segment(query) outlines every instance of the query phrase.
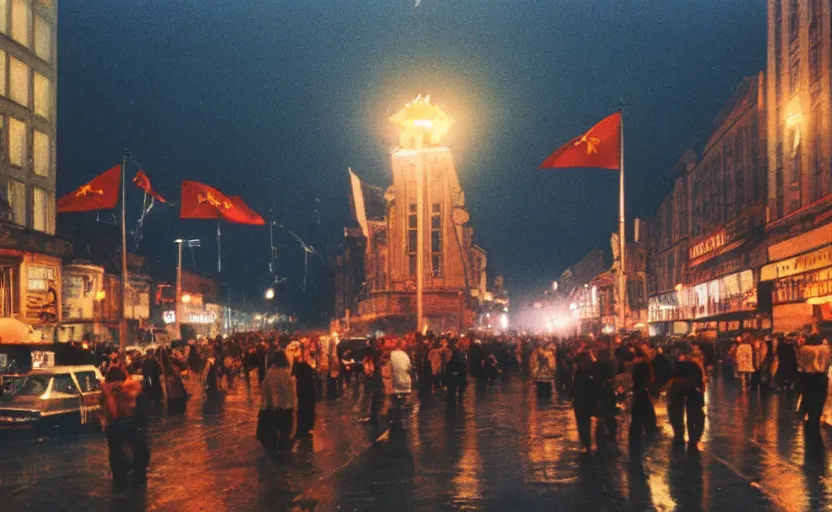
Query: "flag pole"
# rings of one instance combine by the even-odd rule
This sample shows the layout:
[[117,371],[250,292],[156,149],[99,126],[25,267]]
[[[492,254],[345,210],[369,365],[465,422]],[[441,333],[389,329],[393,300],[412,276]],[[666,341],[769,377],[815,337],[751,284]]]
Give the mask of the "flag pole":
[[217,242],[218,246],[217,251],[217,269],[218,273],[221,273],[221,231],[220,222],[218,219],[217,224]]
[[126,164],[129,153],[125,150],[122,163],[121,172],[121,279],[120,310],[121,312],[119,326],[119,360],[126,365],[125,351],[126,353],[127,337],[126,303],[127,281],[128,277],[127,260],[126,221],[126,189],[125,185],[126,171]]
[[622,111],[620,123],[620,157],[619,168],[620,172],[619,195],[619,237],[620,251],[619,284],[620,303],[619,314],[619,330],[626,329],[626,306],[627,302],[626,279],[626,230],[625,209],[624,146],[624,132],[623,113]]

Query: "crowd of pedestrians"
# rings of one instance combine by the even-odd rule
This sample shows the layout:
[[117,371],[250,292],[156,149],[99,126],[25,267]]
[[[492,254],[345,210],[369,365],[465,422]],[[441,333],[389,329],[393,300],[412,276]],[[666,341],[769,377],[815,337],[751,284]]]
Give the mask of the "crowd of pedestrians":
[[[419,398],[441,394],[452,404],[463,398],[471,379],[479,386],[492,386],[514,372],[527,377],[541,400],[555,396],[572,404],[581,449],[589,453],[593,448],[593,422],[595,446],[616,442],[621,416],[629,415],[628,447],[637,451],[659,431],[654,402],[664,399],[675,442],[693,451],[700,451],[705,422],[705,399],[711,367],[719,360],[731,366],[739,394],[763,398],[775,391],[794,397],[797,412],[818,435],[821,421],[832,421],[828,374],[832,358],[829,342],[815,329],[800,335],[774,336],[748,331],[733,340],[709,341],[698,339],[647,339],[637,336],[563,338],[519,335],[483,336],[473,333],[465,336],[422,334],[364,340],[357,344],[323,343],[324,337],[244,334],[130,354],[125,364],[110,363],[102,396],[113,477],[120,483],[130,474],[143,481],[149,459],[145,417],[155,403],[184,404],[189,398],[183,381],[198,379],[206,401],[219,400],[225,392],[243,385],[248,392],[261,392],[255,436],[269,453],[290,449],[296,440],[314,436],[317,403],[322,397],[337,398],[347,386],[363,386],[367,407],[358,421],[378,426],[383,416],[391,429],[402,429],[406,404],[417,387]],[[132,466],[120,455],[125,445],[133,450]],[[141,375],[141,384],[134,384],[131,375]]]

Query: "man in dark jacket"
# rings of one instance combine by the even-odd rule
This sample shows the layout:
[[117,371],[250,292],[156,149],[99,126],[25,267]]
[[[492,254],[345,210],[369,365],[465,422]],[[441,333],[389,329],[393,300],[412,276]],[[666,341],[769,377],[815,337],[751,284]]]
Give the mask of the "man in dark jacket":
[[301,438],[310,437],[315,424],[315,410],[316,400],[314,371],[311,366],[307,361],[308,355],[308,349],[304,347],[300,358],[294,362],[292,373],[296,380],[296,388],[298,401],[297,410],[297,424],[296,437]]
[[653,373],[650,361],[644,353],[639,353],[633,363],[632,372],[632,379],[634,398],[631,408],[631,421],[629,433],[630,447],[637,450],[641,445],[641,431],[644,430],[648,437],[653,435],[657,428],[657,421],[654,407],[650,397],[650,389],[653,384]]
[[458,395],[460,401],[467,386],[466,362],[465,358],[459,349],[455,340],[453,340],[450,347],[451,353],[450,357],[445,366],[445,373],[444,378],[447,388],[447,397],[448,401],[454,401]]
[[585,452],[590,452],[592,447],[591,431],[592,427],[592,417],[598,413],[601,393],[601,382],[594,355],[591,351],[580,350],[575,356],[575,371],[573,383],[573,406],[580,442]]
[[668,395],[668,416],[675,435],[675,442],[680,443],[684,442],[685,415],[687,415],[687,428],[689,449],[697,449],[704,429],[704,413],[705,371],[698,353],[694,347],[682,353],[675,367]]

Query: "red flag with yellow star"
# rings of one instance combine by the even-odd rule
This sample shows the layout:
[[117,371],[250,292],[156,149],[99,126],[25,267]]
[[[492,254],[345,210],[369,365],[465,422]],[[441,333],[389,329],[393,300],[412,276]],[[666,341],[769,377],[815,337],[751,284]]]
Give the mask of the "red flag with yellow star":
[[612,170],[620,170],[621,134],[621,113],[617,112],[601,120],[585,133],[573,139],[550,155],[539,167],[540,169],[549,168],[596,168]]
[[119,198],[121,174],[121,164],[113,167],[72,192],[61,197],[57,202],[57,213],[90,211],[104,209],[112,209],[116,207]]
[[195,181],[183,181],[181,195],[180,218],[187,219],[212,219],[225,220],[230,222],[244,224],[261,225],[265,224],[264,220],[247,206],[239,197],[226,195],[215,188]]

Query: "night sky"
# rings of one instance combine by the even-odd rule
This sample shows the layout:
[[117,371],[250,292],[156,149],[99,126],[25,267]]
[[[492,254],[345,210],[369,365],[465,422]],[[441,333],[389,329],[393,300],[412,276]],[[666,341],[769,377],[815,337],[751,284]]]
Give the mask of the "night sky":
[[[161,193],[176,201],[181,179],[199,180],[244,198],[257,212],[280,221],[322,252],[339,244],[348,215],[348,165],[369,183],[389,184],[388,151],[396,142],[388,117],[419,93],[426,93],[456,119],[449,141],[471,213],[477,243],[488,251],[490,276],[503,273],[515,298],[540,289],[595,246],[609,251],[609,233],[616,229],[618,174],[610,171],[536,171],[538,164],[554,149],[624,104],[628,216],[650,217],[669,187],[669,169],[690,142],[704,134],[739,80],[764,68],[766,7],[763,0],[540,0],[423,0],[417,8],[412,1],[143,0],[139,1],[75,0],[61,2],[59,14],[58,194],[66,193],[119,161],[127,147]],[[175,263],[174,237],[200,237],[204,246],[196,251],[197,270],[209,272],[215,264],[215,225],[210,221],[179,221],[177,208],[156,207],[149,215],[140,251],[157,271],[172,271]],[[225,277],[235,295],[260,296],[268,283],[268,230],[262,227],[226,226],[224,232]],[[289,276],[285,300],[297,300],[303,269],[302,249],[284,232],[279,232],[281,274]],[[129,189],[129,226],[134,226],[141,193]],[[60,216],[59,225],[80,218]]]

